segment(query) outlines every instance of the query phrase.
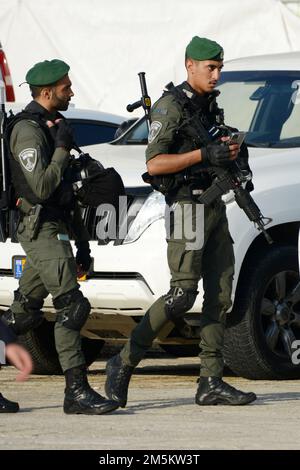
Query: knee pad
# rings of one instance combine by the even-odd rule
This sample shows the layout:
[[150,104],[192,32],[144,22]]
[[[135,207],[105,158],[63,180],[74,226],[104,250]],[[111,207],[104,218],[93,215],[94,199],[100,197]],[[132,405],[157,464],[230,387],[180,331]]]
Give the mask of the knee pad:
[[177,319],[183,316],[193,305],[196,299],[198,293],[199,292],[191,289],[186,289],[179,287],[172,287],[169,291],[164,297],[165,303],[165,309],[167,318],[173,322]]
[[64,294],[53,300],[54,306],[57,312],[56,322],[60,324],[67,328],[72,330],[79,331],[85,323],[88,317],[91,307],[88,299],[84,297],[81,291],[76,288]]
[[3,322],[9,327],[13,330],[16,335],[24,334],[33,329],[38,327],[43,321],[43,314],[41,310],[43,304],[43,300],[33,298],[25,295],[16,290],[14,293],[14,300],[19,302],[23,309],[24,313],[15,313],[10,309],[5,312],[1,317]]
[[43,305],[43,299],[37,299],[33,297],[22,294],[19,290],[14,291],[14,301],[17,301],[21,304],[25,311],[29,312],[30,311],[40,311]]

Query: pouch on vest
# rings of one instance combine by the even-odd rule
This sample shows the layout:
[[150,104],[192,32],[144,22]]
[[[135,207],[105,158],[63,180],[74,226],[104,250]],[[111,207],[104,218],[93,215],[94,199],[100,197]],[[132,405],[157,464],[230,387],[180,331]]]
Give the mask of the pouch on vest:
[[176,178],[175,175],[156,175],[152,176],[147,172],[142,174],[143,181],[151,185],[153,189],[158,191],[165,195],[166,195],[180,188],[183,182],[183,178]]

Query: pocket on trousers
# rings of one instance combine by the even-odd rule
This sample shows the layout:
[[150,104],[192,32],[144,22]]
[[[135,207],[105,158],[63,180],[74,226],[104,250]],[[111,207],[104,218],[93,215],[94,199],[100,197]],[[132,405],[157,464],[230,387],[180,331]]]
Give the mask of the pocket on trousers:
[[58,258],[54,259],[45,259],[40,261],[40,269],[41,277],[46,288],[50,292],[54,291],[60,287],[61,278],[60,271],[61,273],[60,264],[61,260]]
[[170,241],[168,245],[168,262],[171,273],[180,271],[186,250],[185,249],[185,244],[172,241]]
[[40,274],[43,282],[47,290],[53,295],[58,291],[62,290],[66,292],[77,286],[77,282],[76,263],[73,257],[71,258],[66,258],[46,259],[40,261]]
[[38,248],[39,252],[39,259],[42,261],[60,258],[65,259],[63,258],[68,258],[73,257],[73,253],[71,245],[69,241],[60,240],[56,239],[49,239],[47,240],[39,240],[39,244]]
[[56,292],[64,285],[75,285],[76,275],[76,264],[74,259],[71,245],[69,241],[65,241],[49,239],[47,244],[42,241],[38,248],[39,273],[46,288],[50,293]]

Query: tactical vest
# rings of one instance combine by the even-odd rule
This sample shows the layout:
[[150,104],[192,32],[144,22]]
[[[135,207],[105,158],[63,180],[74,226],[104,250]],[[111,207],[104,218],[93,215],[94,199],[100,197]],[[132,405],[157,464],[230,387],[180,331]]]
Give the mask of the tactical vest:
[[218,123],[216,119],[220,120],[220,116],[222,112],[218,107],[215,100],[219,93],[216,91],[207,96],[203,97],[199,95],[193,95],[190,99],[184,90],[186,87],[185,82],[175,87],[172,83],[167,86],[167,91],[164,92],[163,96],[172,95],[180,106],[182,113],[182,119],[177,130],[174,143],[170,150],[170,153],[183,153],[194,150],[206,145],[214,140],[209,130]]
[[[17,123],[23,120],[30,120],[36,122],[44,132],[50,150],[49,154],[53,154],[55,149],[54,142],[47,125],[39,113],[32,113],[27,111],[23,111],[15,115],[9,117],[8,120],[5,134],[5,138],[9,156],[9,162],[13,187],[14,189],[15,200],[20,197],[24,197],[31,205],[40,204],[44,207],[43,214],[43,219],[61,218],[65,218],[65,209],[68,209],[73,203],[75,198],[73,194],[72,185],[61,182],[52,195],[46,200],[41,200],[32,190],[27,182],[19,162],[14,157],[10,149],[10,139],[13,128]],[[50,160],[46,163],[50,164]]]
[[[183,90],[188,87],[185,81],[182,84],[175,87],[171,82],[162,96],[172,95],[182,110],[182,118],[170,149],[170,153],[179,154],[195,150],[206,145],[214,140],[214,136],[209,131],[217,125],[221,124],[223,119],[223,111],[217,105],[216,98],[220,92],[216,91],[207,96],[203,97],[199,95],[195,95],[190,99]],[[212,179],[205,164],[198,163],[196,172],[194,167],[189,167],[177,173],[151,177],[146,172],[143,176],[144,181],[150,183],[153,188],[163,193],[166,197],[166,201],[170,203],[175,200],[184,199],[191,196],[191,187],[205,190],[211,185]]]

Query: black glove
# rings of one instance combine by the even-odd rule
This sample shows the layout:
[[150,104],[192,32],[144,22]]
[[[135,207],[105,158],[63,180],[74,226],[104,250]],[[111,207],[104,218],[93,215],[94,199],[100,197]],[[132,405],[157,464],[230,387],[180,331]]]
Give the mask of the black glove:
[[222,167],[231,164],[229,146],[225,144],[217,144],[213,143],[208,145],[205,147],[201,147],[202,162],[210,164],[212,166],[218,166]]
[[[61,119],[56,125],[55,146],[56,147],[63,147],[67,149],[67,150],[71,150],[73,148],[74,142],[73,130],[72,129],[65,119]],[[51,133],[51,129],[50,127],[50,131]]]
[[76,241],[75,244],[77,248],[76,259],[76,263],[81,267],[83,271],[87,272],[89,270],[92,260],[90,253],[89,242],[87,241]]

